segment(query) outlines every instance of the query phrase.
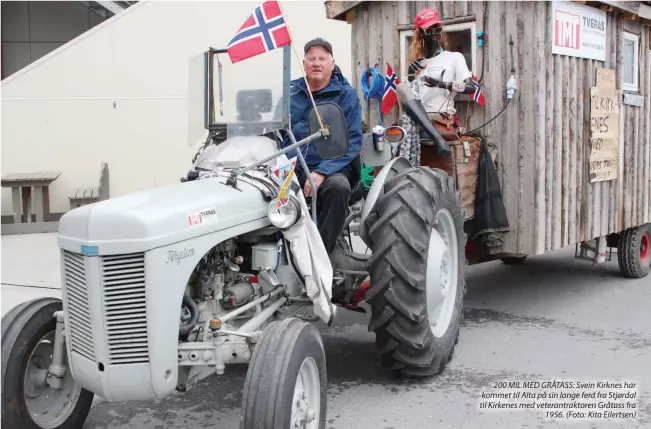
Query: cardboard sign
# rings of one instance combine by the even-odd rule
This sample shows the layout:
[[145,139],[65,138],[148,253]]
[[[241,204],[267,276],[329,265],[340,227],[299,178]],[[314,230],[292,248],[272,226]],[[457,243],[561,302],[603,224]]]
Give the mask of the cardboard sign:
[[619,128],[620,93],[616,88],[615,70],[601,68],[597,69],[596,78],[597,86],[591,88],[590,125],[590,141],[589,174],[591,183],[608,180],[617,179],[618,169],[619,140],[618,142]]

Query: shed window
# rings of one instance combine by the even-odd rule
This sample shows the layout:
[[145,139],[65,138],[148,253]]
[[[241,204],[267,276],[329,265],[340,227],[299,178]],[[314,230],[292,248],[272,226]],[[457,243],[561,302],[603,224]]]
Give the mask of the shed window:
[[[466,22],[468,23],[450,24],[444,26],[448,41],[448,50],[462,53],[471,72],[477,75],[476,64],[477,34],[475,22]],[[401,81],[406,81],[408,68],[409,46],[412,40],[413,30],[400,31],[400,77]]]
[[623,32],[622,47],[622,89],[624,90],[638,92],[639,65],[638,63],[639,57],[639,36],[628,32]]

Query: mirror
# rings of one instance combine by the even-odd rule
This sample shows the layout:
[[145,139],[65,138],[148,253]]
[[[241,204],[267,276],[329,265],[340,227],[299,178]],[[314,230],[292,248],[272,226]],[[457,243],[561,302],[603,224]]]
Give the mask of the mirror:
[[[316,104],[324,124],[328,129],[331,134],[327,137],[323,137],[316,139],[311,142],[317,154],[324,159],[334,159],[342,157],[348,153],[349,147],[349,138],[346,121],[343,111],[340,106],[333,102],[325,102]],[[312,134],[318,131],[320,128],[314,107],[312,106],[308,115],[310,133]]]
[[270,113],[273,107],[272,94],[271,89],[257,89],[255,90],[241,90],[237,92],[236,107],[238,114],[238,121],[260,121],[262,117],[261,113]]

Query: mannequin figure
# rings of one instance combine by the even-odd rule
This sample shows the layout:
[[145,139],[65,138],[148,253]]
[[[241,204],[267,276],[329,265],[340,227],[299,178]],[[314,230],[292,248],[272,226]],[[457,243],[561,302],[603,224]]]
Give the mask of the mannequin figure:
[[414,26],[414,33],[410,47],[408,81],[412,82],[417,79],[416,83],[419,87],[422,102],[431,119],[440,120],[448,120],[453,117],[456,112],[454,105],[455,94],[450,92],[469,94],[475,93],[475,88],[471,73],[462,54],[458,52],[445,51],[445,35],[439,14],[434,9],[428,8],[419,12],[415,19]]

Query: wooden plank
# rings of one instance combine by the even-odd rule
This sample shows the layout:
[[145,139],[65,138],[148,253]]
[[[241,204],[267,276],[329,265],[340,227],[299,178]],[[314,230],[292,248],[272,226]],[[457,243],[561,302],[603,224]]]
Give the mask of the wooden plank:
[[[644,107],[635,107],[638,115],[638,133],[637,146],[638,150],[637,154],[638,174],[636,177],[638,195],[636,199],[637,203],[637,225],[644,224],[644,196],[646,192],[644,185],[646,167],[645,162],[644,151],[646,140],[644,114]],[[646,72],[645,49],[640,49],[639,74],[640,90],[641,94],[647,94],[644,76]],[[641,31],[641,40],[644,40],[645,33]],[[648,56],[648,48],[647,53]]]
[[[554,79],[554,68],[555,62],[551,50],[551,43],[545,43],[545,53],[544,61],[546,65],[545,80],[546,101],[545,106],[545,145],[546,149],[545,172],[545,250],[548,251],[552,249],[552,222],[553,200],[553,177],[554,171],[553,167],[554,153],[554,95],[556,83]],[[550,40],[549,37],[554,34],[551,16],[551,8],[545,3],[545,40]]]
[[[517,91],[513,99],[504,112],[504,120],[505,127],[504,132],[500,138],[502,142],[502,153],[504,157],[503,167],[504,199],[505,208],[511,224],[511,234],[505,237],[504,251],[519,253],[519,242],[521,231],[521,222],[518,218],[519,195],[518,150],[519,127],[518,122],[518,105],[522,103],[521,92]],[[500,47],[507,55],[505,61],[507,68],[506,73],[500,77],[510,76],[511,72],[510,68],[511,62],[509,40],[511,35],[514,43],[513,52],[514,56],[513,61],[516,73],[520,65],[520,59],[518,55],[517,45],[518,35],[516,19],[507,18],[507,14],[511,15],[518,12],[518,3],[512,3],[507,6],[504,2],[500,2],[501,13],[503,20],[502,42]],[[503,79],[499,79],[500,87],[503,88]],[[503,99],[500,95],[497,99]]]
[[326,17],[329,19],[342,19],[347,11],[354,8],[359,4],[365,2],[361,1],[325,1],[326,11]]
[[[616,186],[616,196],[613,198],[615,205],[613,209],[613,214],[616,218],[619,224],[615,231],[620,231],[624,229],[625,219],[625,209],[624,205],[625,199],[625,187],[626,179],[624,171],[625,141],[624,143],[625,129],[625,116],[624,107],[620,108],[619,135],[619,154],[618,158],[619,170],[618,178]],[[616,82],[621,82],[622,76],[622,68],[623,53],[620,48],[622,41],[622,35],[620,22],[615,16],[611,16],[610,27],[614,32],[609,39],[611,40],[611,68],[615,68]]]
[[[644,131],[644,136],[646,136],[646,142],[643,143],[645,148],[645,178],[644,217],[644,223],[651,223],[651,100],[647,97],[645,104],[645,111],[646,117]],[[645,64],[646,76],[644,88],[646,94],[651,93],[651,49],[645,51]],[[651,38],[651,30],[647,26],[644,31],[645,35],[645,38]],[[650,43],[649,47],[651,47],[651,39]]]
[[468,15],[469,3],[471,3],[465,0],[461,0],[463,1],[457,1],[453,2],[453,3],[455,7],[454,13],[455,17],[462,17]]
[[534,110],[542,105],[544,111],[545,96],[540,94],[540,81],[544,80],[540,67],[536,67],[534,56],[541,39],[536,37],[534,29],[539,18],[533,13],[537,11],[536,2],[523,2],[518,4],[518,13],[516,22],[518,34],[517,49],[519,61],[518,76],[522,76],[521,99],[519,121],[519,141],[518,150],[519,154],[518,165],[521,191],[519,195],[519,217],[522,223],[522,227],[520,231],[519,252],[526,254],[539,254],[536,249],[536,235],[537,230],[536,213],[537,152],[540,145],[544,154],[544,147],[537,137],[536,131],[545,129],[539,120],[540,115]]
[[[621,186],[622,182],[621,177],[623,173],[621,160],[618,156],[618,179],[610,184],[609,215],[609,231],[620,231],[617,227],[617,222],[620,210],[621,192]],[[617,76],[619,76],[618,65],[618,56],[621,55],[619,48],[621,41],[620,31],[618,31],[617,24],[618,20],[616,16],[608,15],[608,28],[611,29],[611,36],[607,38],[610,40],[610,48],[606,55],[610,60],[609,68],[615,69],[616,82],[619,82]],[[621,120],[623,116],[620,111],[619,130],[619,149],[623,144],[621,136],[623,126]],[[613,30],[618,34],[614,36],[612,34]]]
[[441,18],[444,19],[454,18],[458,16],[456,15],[455,14],[455,2],[449,1],[443,1],[442,4],[442,8],[438,9],[441,13]]
[[625,107],[627,114],[627,125],[628,129],[624,132],[627,140],[626,145],[627,154],[626,156],[628,169],[626,168],[629,180],[627,184],[628,189],[627,214],[628,224],[630,228],[636,226],[634,215],[636,203],[635,199],[636,195],[635,190],[635,177],[637,173],[637,169],[635,152],[637,133],[636,109],[629,106]]
[[396,23],[398,26],[402,25],[406,25],[410,24],[410,21],[408,13],[408,2],[398,1],[394,3],[396,3],[397,9],[397,18]]
[[535,153],[534,163],[535,167],[534,196],[534,254],[541,254],[545,252],[546,205],[545,200],[546,178],[546,103],[547,99],[546,84],[547,80],[545,56],[545,45],[546,21],[539,18],[546,16],[546,4],[542,2],[534,3],[533,17],[533,48],[532,52],[533,66],[538,84],[535,88],[535,95],[533,117],[534,117],[533,142]]
[[569,95],[570,88],[568,75],[570,59],[568,56],[563,56],[562,62],[563,66],[562,97],[563,108],[562,123],[562,179],[562,210],[561,219],[562,229],[561,246],[566,246],[569,242],[569,219],[570,203],[569,174],[570,152],[569,129],[569,104],[570,100]]
[[563,114],[563,105],[562,101],[563,93],[562,87],[563,77],[563,63],[561,55],[554,55],[554,80],[555,84],[554,105],[554,134],[553,187],[552,236],[552,251],[562,247],[562,203],[563,199],[562,186],[562,169],[563,161],[562,152],[563,130],[562,122]]
[[[365,23],[363,30],[364,32],[365,44],[360,48],[365,50],[367,56],[367,60],[365,64],[366,69],[376,67],[380,73],[384,74],[380,65],[381,58],[378,58],[377,53],[381,45],[379,40],[378,27],[381,14],[381,2],[365,2],[366,9],[364,16]],[[366,111],[366,117],[368,121],[369,129],[373,128],[375,125],[379,124],[378,109],[379,100],[377,98],[369,100],[364,100],[364,107]],[[371,81],[368,86],[372,85]]]
[[[398,74],[401,68],[401,60],[399,56],[400,43],[399,36],[395,26],[397,21],[398,7],[398,2],[384,2],[382,5],[382,22],[381,26],[382,30],[382,49],[383,67],[387,67],[385,63],[390,63],[393,70]],[[384,119],[384,123],[388,126],[398,119],[398,113],[399,109],[396,106]]]
[[360,100],[363,106],[363,120],[365,120],[370,129],[372,128],[367,107],[367,103],[365,99],[359,83],[359,78],[367,67],[369,63],[369,56],[367,39],[368,35],[368,12],[366,7],[366,3],[360,5],[357,10],[358,16],[353,29],[354,39],[354,45],[353,52],[356,57],[355,59],[356,69],[354,84],[356,86]]
[[[582,240],[586,241],[593,238],[592,232],[593,214],[592,208],[593,192],[593,187],[589,180],[588,162],[590,153],[590,132],[588,127],[583,137],[583,182],[583,198],[581,206],[582,220]],[[594,75],[595,71],[593,60],[585,60],[583,95],[583,120],[584,124],[590,124],[591,99],[590,90],[595,79]]]
[[60,176],[61,172],[27,172],[23,173],[12,173],[2,176],[1,183],[2,181],[2,186],[7,186],[4,184],[8,184],[18,182],[37,182],[54,181]]
[[583,135],[585,123],[583,119],[584,111],[583,113],[584,105],[583,100],[584,82],[585,66],[586,62],[583,58],[577,61],[576,82],[576,114],[574,123],[576,131],[575,141],[576,171],[576,185],[577,189],[574,216],[576,227],[572,242],[577,243],[583,241],[584,230],[583,229],[582,208],[585,186],[583,178],[584,162],[584,139]]
[[577,158],[576,154],[578,145],[576,139],[577,134],[576,129],[576,118],[577,112],[576,106],[577,102],[576,98],[577,86],[577,61],[580,61],[576,57],[572,57],[568,60],[570,61],[568,84],[569,82],[568,99],[568,143],[569,141],[568,154],[569,168],[568,175],[568,195],[569,199],[568,216],[568,238],[565,244],[568,245],[576,242],[576,229],[577,177]]

